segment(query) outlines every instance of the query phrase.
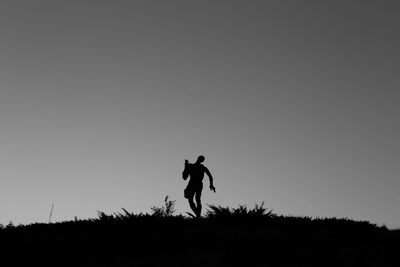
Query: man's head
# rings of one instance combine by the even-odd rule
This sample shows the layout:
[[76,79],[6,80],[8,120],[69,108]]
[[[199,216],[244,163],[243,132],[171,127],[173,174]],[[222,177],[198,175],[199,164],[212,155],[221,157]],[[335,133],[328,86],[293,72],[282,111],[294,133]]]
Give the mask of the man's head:
[[200,163],[204,162],[205,158],[203,155],[200,155],[197,160],[197,161],[195,162]]

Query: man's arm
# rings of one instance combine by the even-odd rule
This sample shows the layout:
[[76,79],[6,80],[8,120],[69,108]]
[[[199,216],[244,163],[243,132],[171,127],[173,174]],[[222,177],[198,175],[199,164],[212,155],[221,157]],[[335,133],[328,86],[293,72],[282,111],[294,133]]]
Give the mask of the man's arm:
[[208,177],[209,177],[210,185],[210,190],[216,192],[216,190],[213,184],[213,178],[210,172],[207,167],[205,167],[205,171]]
[[184,170],[182,174],[182,177],[185,181],[188,177],[189,175],[189,164],[188,160],[185,160],[185,166]]

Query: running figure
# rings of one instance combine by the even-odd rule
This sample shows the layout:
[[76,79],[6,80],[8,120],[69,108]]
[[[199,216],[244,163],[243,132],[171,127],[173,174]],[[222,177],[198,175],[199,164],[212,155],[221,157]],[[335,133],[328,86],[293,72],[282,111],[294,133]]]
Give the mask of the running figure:
[[[188,199],[190,207],[197,217],[201,217],[201,211],[202,207],[201,202],[201,197],[203,186],[202,181],[204,177],[204,172],[208,175],[210,183],[210,190],[216,192],[215,188],[213,184],[213,178],[210,172],[207,167],[206,167],[201,163],[205,161],[205,157],[201,155],[198,158],[196,162],[192,164],[185,160],[185,168],[182,174],[183,179],[186,180],[190,174],[189,182],[184,192],[184,197]],[[196,204],[194,203],[193,198],[196,200]]]

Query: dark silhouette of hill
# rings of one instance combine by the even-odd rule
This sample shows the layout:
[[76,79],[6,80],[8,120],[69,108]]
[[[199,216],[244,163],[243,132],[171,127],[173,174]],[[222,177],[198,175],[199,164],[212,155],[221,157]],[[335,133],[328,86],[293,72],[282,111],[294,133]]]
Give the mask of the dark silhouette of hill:
[[50,224],[35,224],[19,226],[3,226],[0,231],[1,266],[398,266],[398,254],[400,242],[400,231],[378,226],[365,221],[355,221],[347,219],[279,216],[259,205],[252,209],[248,209],[244,206],[234,209],[210,205],[206,215],[201,218],[191,218],[180,215],[173,216],[173,202],[166,200],[166,207],[158,208],[153,206],[153,214],[134,214],[124,210],[120,213],[108,215],[100,211],[96,219],[68,221]]

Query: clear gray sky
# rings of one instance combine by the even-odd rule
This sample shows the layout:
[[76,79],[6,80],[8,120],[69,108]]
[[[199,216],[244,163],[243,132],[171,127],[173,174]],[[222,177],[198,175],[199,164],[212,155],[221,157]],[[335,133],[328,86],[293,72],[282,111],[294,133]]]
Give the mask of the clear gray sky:
[[265,202],[266,206],[281,214],[347,217],[400,228],[400,166],[400,15],[399,1],[114,1],[1,1],[0,9],[0,223],[47,222],[51,204],[55,203],[53,221],[95,217],[96,211],[115,212],[122,207],[135,212],[150,212],[150,206],[161,205],[166,194],[177,200],[178,213],[190,210],[183,196],[185,182],[180,178],[185,159],[195,160],[200,153],[206,156],[205,162],[215,177],[216,194],[210,192],[206,180],[203,198],[205,203],[233,206]]

